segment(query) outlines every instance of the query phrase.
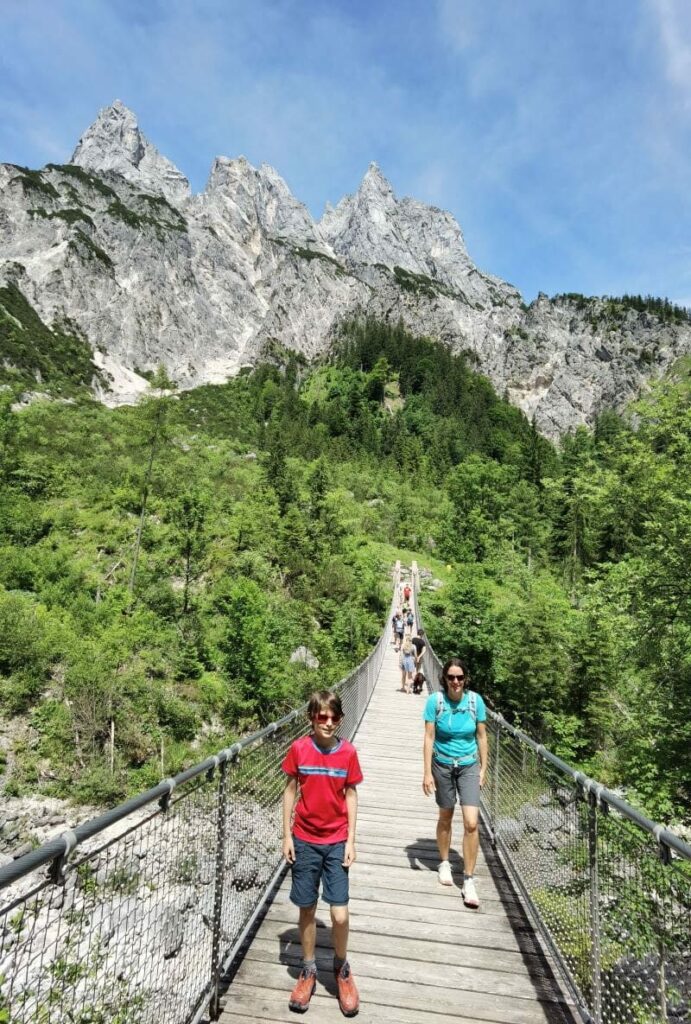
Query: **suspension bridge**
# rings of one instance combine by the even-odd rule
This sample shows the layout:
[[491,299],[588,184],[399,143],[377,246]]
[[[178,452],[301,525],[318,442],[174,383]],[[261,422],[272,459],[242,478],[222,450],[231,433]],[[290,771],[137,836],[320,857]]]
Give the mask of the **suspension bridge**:
[[[461,896],[462,860],[452,860],[454,886],[438,885],[434,801],[422,794],[422,707],[426,695],[403,694],[388,619],[376,649],[340,686],[345,715],[341,731],[354,739],[366,779],[360,787],[356,864],[352,867],[349,958],[361,993],[361,1021],[437,1024],[456,1022],[651,1024],[689,1020],[691,998],[689,916],[691,905],[691,848],[600,785],[576,771],[494,714],[488,722],[490,765],[483,795],[480,856],[476,873],[481,902],[479,910],[466,909]],[[290,743],[309,728],[302,708],[289,716],[0,869],[0,1022],[11,1024],[188,1024],[294,1020],[287,1003],[300,960],[299,938],[281,851],[280,800],[284,782],[279,766]],[[341,1020],[332,973],[328,908],[319,904],[317,940],[318,985],[309,1012],[318,1021]],[[436,688],[440,664],[429,646],[423,663],[429,686]],[[460,849],[459,821],[452,846]]]

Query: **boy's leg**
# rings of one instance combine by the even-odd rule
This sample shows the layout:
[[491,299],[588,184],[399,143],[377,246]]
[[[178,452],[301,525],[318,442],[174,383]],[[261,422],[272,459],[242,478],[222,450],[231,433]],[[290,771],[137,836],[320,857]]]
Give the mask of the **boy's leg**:
[[347,958],[347,953],[349,930],[349,914],[348,905],[343,906],[331,906],[332,936],[335,958],[343,963]]
[[308,963],[315,959],[316,936],[316,903],[309,907],[299,907],[299,929],[303,960]]
[[289,999],[289,1008],[295,1012],[302,1013],[306,1012],[316,986],[316,964],[315,957],[316,935],[316,902],[312,907],[299,907],[299,928],[303,959],[303,963],[296,982]]
[[345,843],[332,844],[324,862],[323,889],[324,900],[330,904],[332,927],[332,938],[334,949],[334,971],[337,983],[339,1006],[345,1017],[355,1016],[359,1010],[359,994],[347,958],[347,950],[349,930],[349,913],[348,909],[349,889],[348,869],[343,866]]
[[307,1010],[316,984],[315,948],[316,944],[316,911],[322,860],[320,852],[313,845],[294,837],[295,861],[292,866],[292,883],[290,899],[299,909],[299,931],[303,956],[302,968],[290,997],[289,1006],[291,1010],[302,1013]]

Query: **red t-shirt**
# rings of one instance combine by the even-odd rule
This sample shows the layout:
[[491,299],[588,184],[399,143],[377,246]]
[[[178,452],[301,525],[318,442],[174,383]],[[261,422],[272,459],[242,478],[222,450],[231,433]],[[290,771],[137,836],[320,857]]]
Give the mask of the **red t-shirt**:
[[336,745],[327,752],[319,748],[311,734],[293,742],[282,764],[282,770],[288,775],[298,779],[300,790],[294,813],[293,834],[304,841],[316,844],[328,844],[346,841],[348,834],[347,808],[345,798],[346,787],[356,785],[362,781],[363,777],[355,748],[347,739],[340,739]]
[[404,597],[406,600],[410,597],[411,593],[411,591],[410,587],[406,586],[403,591]]

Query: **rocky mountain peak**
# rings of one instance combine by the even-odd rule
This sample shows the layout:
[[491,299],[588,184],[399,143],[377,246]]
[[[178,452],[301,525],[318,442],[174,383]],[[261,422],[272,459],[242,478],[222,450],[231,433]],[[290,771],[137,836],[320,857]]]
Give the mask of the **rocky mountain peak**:
[[70,162],[93,172],[113,171],[148,191],[163,195],[172,202],[180,202],[190,195],[190,187],[187,178],[165,157],[148,140],[140,130],[134,113],[118,99],[113,104],[100,110],[96,119],[81,137]]
[[258,223],[268,236],[303,246],[307,244],[322,251],[331,252],[306,207],[294,197],[286,182],[272,166],[263,162],[257,169],[243,155],[237,158],[217,157],[214,162],[205,191],[203,195],[206,203],[223,211],[221,216],[251,228]]
[[395,200],[394,193],[391,185],[376,162],[371,162],[362,180],[357,193],[361,196],[379,195],[383,197],[390,197]]
[[468,255],[460,227],[450,213],[410,198],[397,199],[391,185],[376,163],[371,163],[356,193],[343,198],[335,208],[327,206],[319,225],[323,235],[337,253],[347,256],[354,264],[378,263],[393,269],[398,267],[407,272],[432,279],[444,287],[461,293],[473,301],[486,302],[488,295],[488,282],[506,288],[503,282],[497,282],[485,276],[484,283]]
[[146,383],[138,371],[164,366],[181,386],[222,381],[277,343],[312,358],[328,351],[343,321],[363,316],[402,322],[411,332],[437,338],[455,351],[468,351],[484,373],[551,437],[593,419],[601,409],[622,404],[691,349],[691,327],[684,316],[671,319],[613,301],[550,299],[542,295],[527,309],[513,286],[476,268],[467,252],[460,226],[449,212],[412,198],[399,198],[377,164],[370,164],[356,191],[326,211],[318,224],[273,166],[254,166],[244,157],[215,159],[205,191],[192,197],[186,179],[143,135],[131,110],[118,101],[101,111],[76,148],[72,162],[92,172],[90,177],[54,164],[36,172],[13,164],[0,164],[0,281],[11,282],[48,326],[69,321],[94,350],[93,361],[100,369],[99,396],[109,402],[131,401]]

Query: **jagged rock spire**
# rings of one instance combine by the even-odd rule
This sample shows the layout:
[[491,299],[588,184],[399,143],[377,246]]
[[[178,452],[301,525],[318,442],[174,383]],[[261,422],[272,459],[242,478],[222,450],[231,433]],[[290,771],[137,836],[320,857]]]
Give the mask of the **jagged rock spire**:
[[274,168],[265,162],[256,169],[243,155],[237,158],[217,157],[214,161],[204,195],[207,201],[218,206],[227,206],[227,216],[232,220],[238,217],[249,227],[258,222],[269,237],[320,250],[331,255],[331,249],[324,241],[306,206],[293,196],[286,182]]
[[460,227],[451,214],[410,198],[397,199],[392,186],[374,161],[369,166],[356,193],[344,197],[335,208],[327,206],[319,225],[323,235],[336,252],[357,263],[380,263],[393,269],[397,266],[414,273],[432,277],[447,287],[461,290],[465,293],[475,290],[475,285],[468,282],[468,277],[476,271],[466,250]]
[[189,181],[177,168],[152,145],[140,130],[134,113],[118,99],[113,104],[101,110],[96,119],[81,137],[71,159],[72,163],[96,172],[114,171],[147,190],[161,194],[173,202],[180,202],[190,194]]

